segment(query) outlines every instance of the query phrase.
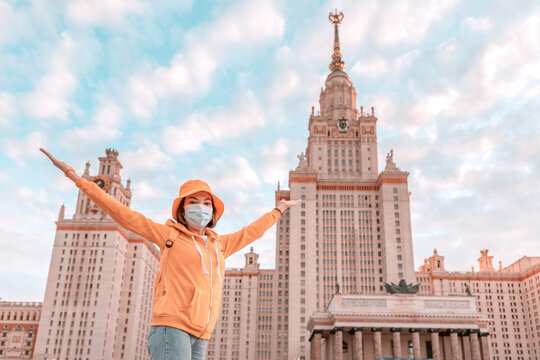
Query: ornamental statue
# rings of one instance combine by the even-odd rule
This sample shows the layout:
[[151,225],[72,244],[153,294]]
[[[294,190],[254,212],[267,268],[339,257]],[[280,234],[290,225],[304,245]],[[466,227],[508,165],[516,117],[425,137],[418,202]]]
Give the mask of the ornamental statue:
[[397,285],[392,282],[388,283],[384,283],[387,293],[392,294],[415,294],[418,292],[420,284],[407,284],[405,280],[403,278]]

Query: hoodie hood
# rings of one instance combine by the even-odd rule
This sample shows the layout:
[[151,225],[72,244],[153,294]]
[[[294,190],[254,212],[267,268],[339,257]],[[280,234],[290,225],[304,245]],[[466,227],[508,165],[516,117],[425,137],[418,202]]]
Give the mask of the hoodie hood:
[[213,226],[214,227],[222,215],[224,210],[224,204],[217,196],[213,194],[208,184],[200,180],[190,180],[183,184],[180,189],[178,198],[174,200],[172,208],[172,216],[178,223],[178,216],[177,218],[178,209],[182,200],[187,197],[201,191],[207,192],[212,198],[213,204],[215,211]]

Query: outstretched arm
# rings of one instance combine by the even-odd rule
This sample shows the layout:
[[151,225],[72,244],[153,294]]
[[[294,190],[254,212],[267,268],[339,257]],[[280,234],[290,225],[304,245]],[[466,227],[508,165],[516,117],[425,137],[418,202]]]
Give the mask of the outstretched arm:
[[80,188],[82,192],[92,200],[99,208],[110,216],[119,224],[126,229],[135,233],[158,245],[160,249],[164,247],[166,239],[169,233],[167,226],[158,224],[147,218],[143,215],[123,205],[110,196],[95,184],[77,175],[71,166],[63,162],[59,161],[44,149],[40,148],[43,153],[48,156],[54,165],[59,169]]
[[64,162],[59,161],[55,158],[48,152],[45,149],[41,148],[39,150],[45,154],[51,160],[54,165],[55,166],[59,169],[70,179],[74,182],[76,183],[80,178],[73,169],[73,168]]
[[265,214],[249,225],[234,233],[221,235],[220,238],[224,247],[225,257],[226,258],[245,247],[250,243],[260,238],[268,229],[274,225],[281,215],[291,207],[299,204],[303,200],[281,200],[275,209]]

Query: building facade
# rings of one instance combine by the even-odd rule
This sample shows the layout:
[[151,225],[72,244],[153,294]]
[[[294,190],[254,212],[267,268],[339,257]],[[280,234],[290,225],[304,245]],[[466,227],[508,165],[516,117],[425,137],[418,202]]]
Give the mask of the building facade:
[[[72,219],[65,219],[63,205],[60,211],[56,232],[34,355],[34,359],[68,359],[72,360],[111,359],[131,359],[142,360],[150,358],[145,345],[152,314],[153,282],[158,269],[159,253],[156,247],[138,236],[122,228],[79,191],[75,213]],[[99,158],[98,174],[91,177],[89,162],[82,176],[94,182],[123,205],[129,206],[131,199],[130,181],[124,186],[121,181],[120,172],[122,166],[118,159],[118,152],[107,148],[106,156]]]
[[488,317],[489,343],[493,360],[531,360],[540,358],[540,320],[538,308],[540,304],[540,257],[524,257],[504,268],[500,262],[497,270],[493,265],[493,257],[489,255],[488,250],[482,250],[481,255],[478,259],[479,270],[475,271],[473,266],[470,272],[453,272],[445,270],[444,259],[435,249],[433,255],[426,259],[416,274],[417,280],[421,285],[419,293],[424,295],[441,296],[456,296],[471,295],[475,297],[478,312]]
[[487,326],[487,318],[477,312],[474,298],[470,296],[421,296],[414,294],[370,295],[346,295],[336,294],[325,311],[312,314],[308,322],[308,328],[311,333],[311,360],[349,360],[408,359],[483,360],[491,359],[487,332],[483,331]]
[[384,170],[379,173],[376,117],[373,107],[370,112],[356,106],[356,91],[344,68],[340,47],[338,26],[342,16],[334,14],[329,17],[334,25],[334,48],[330,70],[319,98],[319,113],[312,110],[308,124],[309,134],[306,153],[300,155],[298,167],[289,173],[289,190],[276,190],[276,199],[303,199],[301,206],[292,208],[280,220],[277,227],[276,256],[277,291],[275,295],[278,310],[287,315],[287,320],[277,321],[275,331],[288,340],[274,345],[277,352],[272,358],[300,359],[309,357],[310,335],[305,326],[311,313],[325,310],[335,294],[385,294],[384,282],[415,281],[407,172],[399,170],[393,160],[393,151],[388,153]]
[[245,266],[240,269],[227,269],[222,292],[222,307],[221,314],[208,345],[207,359],[226,360],[236,360],[270,358],[272,351],[272,321],[275,315],[272,301],[274,280],[274,269],[261,269],[258,260],[259,255],[253,252],[252,246],[250,252],[245,254]]
[[33,355],[37,332],[41,314],[42,307],[42,303],[38,302],[14,302],[0,301],[0,359],[11,360],[20,360],[31,359]]
[[[254,351],[241,353],[248,359],[373,359],[377,356],[449,359],[539,359],[540,354],[538,305],[540,301],[540,258],[526,257],[507,267],[494,270],[491,257],[484,251],[480,259],[480,272],[449,272],[444,269],[444,258],[435,252],[418,271],[414,271],[408,174],[396,166],[392,149],[388,152],[383,170],[379,172],[375,110],[356,107],[356,90],[345,71],[340,48],[338,27],[343,15],[331,14],[330,19],[334,25],[334,44],[330,72],[321,91],[318,112],[313,107],[308,123],[309,135],[305,154],[298,155],[298,166],[289,173],[289,189],[278,188],[275,193],[276,204],[280,199],[304,199],[302,204],[287,211],[277,222],[275,270],[266,270],[265,281],[273,275],[273,282],[257,293],[253,288],[244,294],[224,292],[229,307],[246,306],[246,297],[266,296],[257,300],[257,328],[268,332],[259,335]],[[384,283],[420,283],[418,295],[388,295]],[[236,278],[243,272],[250,274],[251,283],[261,282],[262,270],[247,272],[247,268],[228,272],[226,276],[239,289],[247,285]],[[249,336],[241,326],[226,340],[217,332],[214,345],[219,341],[245,344]],[[210,348],[208,359],[237,359],[235,354]],[[249,312],[242,312],[235,321],[240,324],[243,316],[253,318],[253,306]],[[224,331],[223,325],[218,322],[217,331]],[[232,321],[225,316],[219,321]]]

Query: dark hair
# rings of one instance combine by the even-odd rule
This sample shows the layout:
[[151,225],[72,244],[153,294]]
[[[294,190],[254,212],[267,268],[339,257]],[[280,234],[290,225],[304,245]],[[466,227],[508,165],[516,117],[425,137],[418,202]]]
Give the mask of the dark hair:
[[[176,218],[177,222],[182,224],[187,227],[188,225],[187,221],[185,220],[184,213],[184,206],[186,198],[183,198],[180,202],[178,209]],[[217,222],[217,218],[216,220],[217,214],[216,209],[213,202],[213,199],[211,199],[212,203],[212,220],[208,223],[207,228],[213,228]]]

